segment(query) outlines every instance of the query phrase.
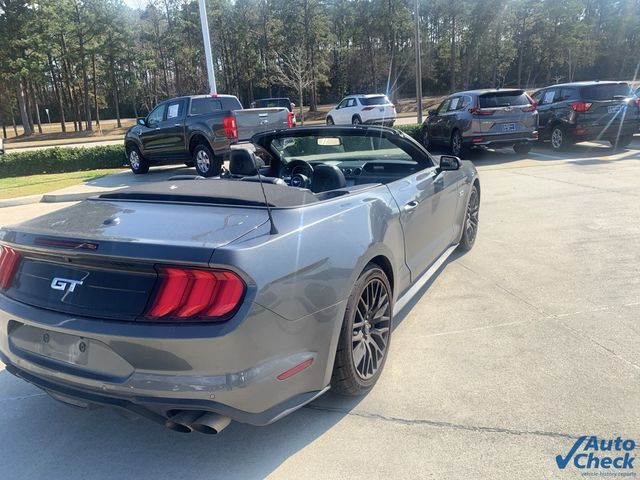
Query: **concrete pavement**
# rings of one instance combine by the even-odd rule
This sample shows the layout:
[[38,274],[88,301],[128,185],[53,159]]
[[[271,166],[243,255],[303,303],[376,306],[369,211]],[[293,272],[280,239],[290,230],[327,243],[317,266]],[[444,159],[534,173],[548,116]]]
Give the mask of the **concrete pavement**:
[[[471,156],[481,173],[482,199],[479,236],[473,251],[451,259],[397,319],[385,372],[372,392],[364,398],[346,399],[330,394],[275,424],[261,429],[234,423],[218,437],[177,434],[145,421],[131,422],[108,410],[82,411],[59,404],[36,389],[0,370],[0,477],[15,479],[80,477],[94,479],[129,478],[146,479],[283,478],[575,479],[581,477],[577,469],[558,470],[554,456],[566,454],[579,435],[624,436],[640,442],[640,331],[637,320],[640,316],[640,157],[636,139],[635,150],[619,152],[597,145],[582,145],[562,156],[543,149],[518,160],[510,151],[476,152]],[[0,224],[39,213],[37,206],[0,208]]]

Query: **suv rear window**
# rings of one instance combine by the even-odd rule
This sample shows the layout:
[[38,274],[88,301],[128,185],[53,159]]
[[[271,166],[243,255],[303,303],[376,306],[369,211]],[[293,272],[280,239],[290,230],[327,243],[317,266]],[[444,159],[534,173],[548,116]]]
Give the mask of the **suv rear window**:
[[365,106],[380,105],[386,105],[390,103],[391,103],[387,97],[388,96],[381,95],[383,96],[367,97],[360,97],[359,99],[361,104]]
[[631,96],[631,91],[630,86],[626,83],[621,83],[617,84],[604,84],[587,86],[580,89],[582,99],[587,100],[603,101],[604,100],[612,100],[617,96],[622,96],[626,97]]
[[201,97],[199,98],[194,98],[191,103],[190,114],[195,115],[210,113],[214,111],[242,109],[242,106],[236,97]]
[[479,104],[480,108],[490,108],[511,106],[526,105],[530,103],[526,94],[522,91],[507,91],[503,92],[493,92],[484,94],[479,96]]

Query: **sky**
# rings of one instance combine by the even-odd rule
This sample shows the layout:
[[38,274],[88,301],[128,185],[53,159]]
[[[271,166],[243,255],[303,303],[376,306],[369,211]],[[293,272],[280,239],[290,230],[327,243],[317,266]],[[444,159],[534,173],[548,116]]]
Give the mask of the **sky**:
[[124,0],[124,3],[128,6],[134,8],[138,8],[143,9],[144,7],[148,2],[148,0]]

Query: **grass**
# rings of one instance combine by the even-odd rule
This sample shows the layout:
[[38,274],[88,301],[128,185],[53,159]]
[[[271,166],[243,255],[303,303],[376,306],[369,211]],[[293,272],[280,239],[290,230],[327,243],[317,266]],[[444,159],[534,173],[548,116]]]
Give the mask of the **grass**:
[[5,199],[23,196],[41,194],[68,187],[84,182],[92,180],[122,170],[123,169],[101,169],[55,174],[45,174],[5,178],[0,178],[0,199]]

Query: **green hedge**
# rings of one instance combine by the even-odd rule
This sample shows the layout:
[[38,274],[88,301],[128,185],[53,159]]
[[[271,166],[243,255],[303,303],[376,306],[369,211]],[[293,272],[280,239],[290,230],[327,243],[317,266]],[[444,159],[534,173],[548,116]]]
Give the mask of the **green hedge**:
[[411,125],[399,125],[394,128],[401,131],[412,137],[419,142],[421,142],[421,138],[422,126],[421,124],[415,124]]
[[120,145],[100,146],[81,148],[50,148],[32,151],[9,153],[0,156],[0,178],[23,176],[47,173],[60,173],[107,168],[115,168],[122,167],[125,163],[124,147]]

